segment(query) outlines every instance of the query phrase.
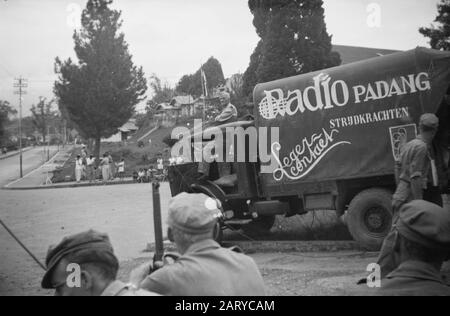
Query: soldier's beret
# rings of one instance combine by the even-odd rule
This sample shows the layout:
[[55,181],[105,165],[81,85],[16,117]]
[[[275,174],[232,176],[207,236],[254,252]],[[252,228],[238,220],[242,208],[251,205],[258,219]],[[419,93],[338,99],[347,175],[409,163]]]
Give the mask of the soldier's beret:
[[398,222],[396,224],[397,229],[402,236],[408,240],[412,241],[429,248],[445,251],[449,251],[450,247],[450,212],[435,204],[421,200],[415,200],[404,205],[400,210]]
[[436,129],[439,127],[439,121],[438,117],[434,114],[428,113],[424,114],[423,114],[420,119],[420,125],[423,126]]
[[[52,274],[54,269],[64,257],[75,252],[84,251],[100,252],[108,253],[113,260],[117,262],[117,259],[114,254],[113,248],[108,236],[105,234],[100,233],[90,229],[89,231],[66,237],[58,244],[49,248],[46,259],[46,264],[47,270],[44,276],[41,284],[43,289],[49,289],[53,288],[51,281]],[[89,253],[84,255],[84,260],[87,264],[89,260]],[[94,260],[98,260],[98,256],[96,256]],[[84,262],[75,262],[80,264]]]
[[169,204],[169,208],[168,223],[169,227],[175,228],[183,232],[190,234],[203,234],[211,232],[221,215],[217,201],[204,194],[194,194],[182,193],[172,198]]

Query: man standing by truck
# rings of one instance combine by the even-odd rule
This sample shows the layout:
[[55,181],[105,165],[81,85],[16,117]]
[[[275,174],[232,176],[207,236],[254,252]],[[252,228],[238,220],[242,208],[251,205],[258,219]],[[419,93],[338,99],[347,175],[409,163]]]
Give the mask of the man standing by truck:
[[[419,126],[419,134],[417,138],[406,144],[401,154],[399,163],[396,167],[397,187],[396,191],[393,196],[393,228],[397,222],[399,209],[405,204],[414,200],[427,200],[442,207],[443,203],[439,190],[438,173],[436,166],[436,156],[432,144],[439,127],[439,120],[436,115],[427,113],[421,116]],[[395,249],[398,235],[395,229],[392,229],[384,241],[377,263],[381,266],[381,278],[385,277],[396,268],[399,262],[398,254]]]
[[412,200],[427,200],[440,206],[443,204],[439,189],[438,171],[436,167],[436,154],[432,145],[439,126],[439,120],[437,116],[433,114],[424,114],[420,119],[419,129],[420,133],[417,138],[405,145],[400,158],[397,189],[393,197],[393,204],[394,218],[402,205]]

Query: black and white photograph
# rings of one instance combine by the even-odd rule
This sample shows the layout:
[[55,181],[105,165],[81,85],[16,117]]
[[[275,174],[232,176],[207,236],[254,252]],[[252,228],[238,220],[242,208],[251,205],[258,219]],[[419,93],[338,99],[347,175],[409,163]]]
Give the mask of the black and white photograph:
[[151,296],[152,304],[169,313],[282,312],[293,303],[285,297],[323,296],[450,296],[450,0],[0,0],[0,296]]

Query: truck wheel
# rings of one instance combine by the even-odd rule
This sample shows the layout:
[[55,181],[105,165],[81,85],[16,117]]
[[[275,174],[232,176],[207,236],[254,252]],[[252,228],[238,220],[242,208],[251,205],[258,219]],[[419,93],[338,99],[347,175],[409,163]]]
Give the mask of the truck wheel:
[[243,226],[243,230],[248,234],[255,235],[268,233],[274,225],[276,217],[274,215],[272,216],[260,216],[247,225]]
[[371,251],[376,251],[380,250],[384,239],[390,231],[392,224],[392,193],[385,189],[374,188],[363,191],[354,197],[350,204],[346,218],[346,222],[349,230],[353,238],[363,247]]

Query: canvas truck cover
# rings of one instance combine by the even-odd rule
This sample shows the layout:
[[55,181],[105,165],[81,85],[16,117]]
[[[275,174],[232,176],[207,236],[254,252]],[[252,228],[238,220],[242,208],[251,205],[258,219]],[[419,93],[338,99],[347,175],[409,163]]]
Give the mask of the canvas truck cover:
[[[258,127],[279,127],[279,142],[268,142],[273,158],[271,169],[262,173],[262,181],[266,188],[274,192],[292,192],[299,183],[358,178],[394,174],[394,156],[398,156],[402,145],[416,137],[416,125],[423,113],[437,113],[450,83],[450,53],[422,48],[418,48],[413,50],[380,57],[267,83],[256,85],[254,93],[256,123]],[[449,122],[440,122],[441,125],[449,125]]]

